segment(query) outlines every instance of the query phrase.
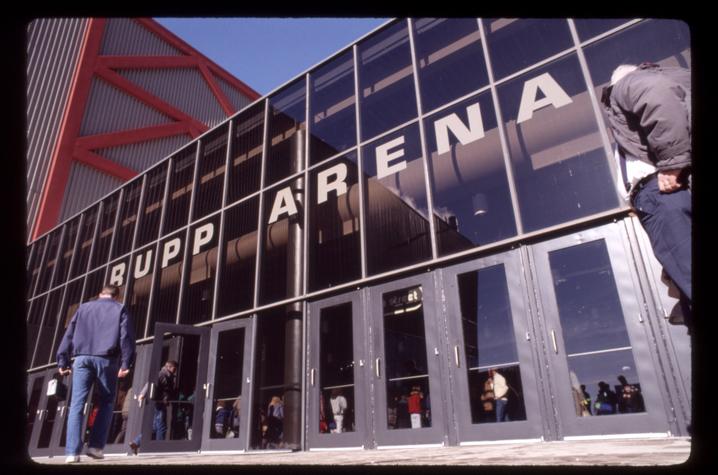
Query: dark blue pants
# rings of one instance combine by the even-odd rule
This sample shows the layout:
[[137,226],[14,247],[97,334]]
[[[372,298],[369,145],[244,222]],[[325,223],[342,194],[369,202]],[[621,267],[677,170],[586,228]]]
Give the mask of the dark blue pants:
[[657,180],[654,176],[633,198],[633,206],[648,236],[657,259],[681,292],[681,303],[685,311],[690,305],[692,301],[692,284],[691,273],[692,213],[691,194],[686,188],[670,193],[661,193],[658,188]]

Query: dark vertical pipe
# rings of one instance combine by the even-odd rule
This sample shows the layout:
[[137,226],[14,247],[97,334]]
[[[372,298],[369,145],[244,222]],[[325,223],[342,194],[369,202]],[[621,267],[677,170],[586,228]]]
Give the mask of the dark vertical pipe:
[[[286,447],[292,449],[299,449],[301,445],[301,428],[302,354],[302,320],[303,316],[301,301],[287,305],[286,311],[287,317],[285,324],[284,399],[284,442]],[[287,255],[287,281],[288,297],[296,297],[301,295],[302,291],[303,269],[302,265],[303,253],[303,234],[302,226],[305,207],[304,198],[304,180],[301,176],[294,182],[293,191],[295,201],[300,212],[291,217],[288,230]],[[303,169],[304,157],[304,135],[303,130],[298,130],[295,136],[292,158],[292,174],[298,173]]]

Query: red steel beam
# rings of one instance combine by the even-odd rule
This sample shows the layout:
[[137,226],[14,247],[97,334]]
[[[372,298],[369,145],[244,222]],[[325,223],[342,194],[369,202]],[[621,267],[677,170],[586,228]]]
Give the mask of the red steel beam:
[[142,142],[170,136],[189,134],[191,129],[190,123],[182,122],[171,123],[148,127],[80,137],[76,141],[76,146],[83,149],[92,150],[114,147],[134,143]]
[[138,172],[132,169],[123,166],[113,161],[107,159],[91,151],[77,147],[76,146],[73,156],[75,160],[87,165],[101,172],[117,178],[123,181],[127,181],[137,176]]
[[198,58],[190,56],[102,56],[98,58],[97,65],[113,69],[150,69],[189,68],[196,68],[200,63]]
[[90,90],[90,86],[95,68],[95,61],[100,51],[102,38],[106,23],[106,19],[94,18],[88,20],[88,24],[83,40],[76,68],[73,76],[66,108],[64,112],[56,144],[52,154],[46,182],[38,210],[34,228],[31,233],[33,240],[56,225],[59,217],[65,191],[69,177],[74,146],[74,140],[79,134],[84,113]]

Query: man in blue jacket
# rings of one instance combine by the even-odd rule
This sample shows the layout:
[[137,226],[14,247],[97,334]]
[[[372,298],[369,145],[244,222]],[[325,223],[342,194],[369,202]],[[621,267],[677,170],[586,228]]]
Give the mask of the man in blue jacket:
[[[67,425],[66,448],[66,463],[75,463],[80,461],[80,453],[82,446],[82,411],[93,383],[99,395],[99,409],[91,431],[86,454],[93,458],[102,459],[111,420],[117,380],[126,376],[133,361],[135,353],[135,342],[133,329],[126,307],[118,302],[119,288],[113,285],[107,285],[102,290],[97,299],[83,304],[78,309],[69,324],[57,352],[58,367],[61,375],[73,374],[71,402]],[[70,356],[74,356],[74,363],[70,369]]]

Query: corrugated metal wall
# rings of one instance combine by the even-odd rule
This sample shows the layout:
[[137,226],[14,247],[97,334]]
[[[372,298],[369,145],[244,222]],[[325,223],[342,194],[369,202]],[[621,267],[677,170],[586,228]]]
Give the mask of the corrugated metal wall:
[[71,167],[70,176],[67,185],[61,210],[60,221],[62,222],[120,186],[124,182],[78,162],[74,162]]
[[216,80],[220,88],[228,99],[229,99],[237,111],[242,109],[247,106],[252,102],[254,102],[244,95],[235,88],[219,77],[215,76],[215,80]]
[[92,83],[91,89],[80,132],[81,136],[99,134],[171,123],[172,119],[158,111],[146,105],[134,97],[118,89],[95,76]]
[[101,55],[114,55],[121,56],[125,55],[134,56],[180,56],[184,54],[149,31],[136,22],[128,18],[116,18],[108,20],[104,37],[101,49]]
[[117,73],[180,110],[188,114],[211,127],[227,119],[219,103],[197,69],[181,68],[163,70],[117,70]]
[[179,135],[145,142],[98,150],[97,153],[126,167],[139,171],[145,170],[189,142],[192,138],[188,135]]
[[26,192],[27,210],[26,221],[28,234],[36,217],[43,187],[44,188],[53,151],[59,132],[61,122],[66,105],[73,76],[76,67],[83,38],[88,23],[88,19],[39,19],[31,22],[27,29],[27,112]]

